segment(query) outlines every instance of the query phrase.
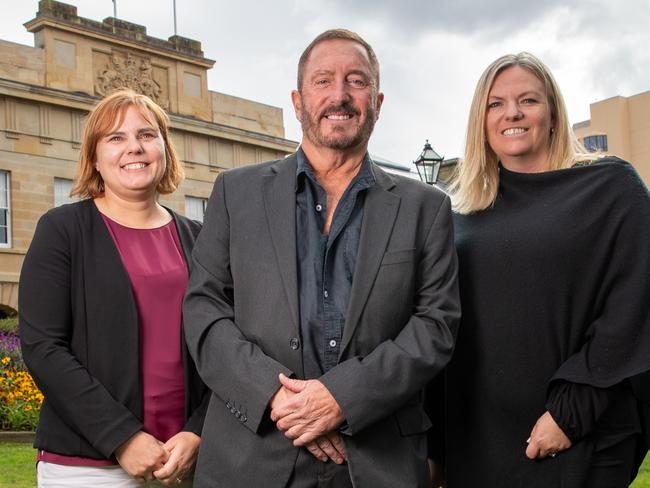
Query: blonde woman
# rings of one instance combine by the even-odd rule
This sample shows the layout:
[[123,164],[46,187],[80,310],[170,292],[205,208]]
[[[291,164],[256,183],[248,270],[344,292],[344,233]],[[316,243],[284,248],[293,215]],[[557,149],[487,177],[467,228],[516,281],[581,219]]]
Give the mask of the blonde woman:
[[446,472],[448,487],[624,487],[633,479],[638,457],[642,451],[640,405],[628,380],[650,369],[650,195],[632,166],[620,159],[587,153],[573,135],[561,93],[548,68],[532,54],[522,53],[500,57],[485,70],[476,89],[469,118],[466,152],[454,185],[455,225],[463,315],[456,351],[447,373]]
[[206,407],[206,389],[198,377],[183,340],[181,306],[189,274],[189,255],[201,225],[157,204],[158,195],[174,192],[184,175],[170,139],[167,114],[149,98],[124,89],[102,100],[87,119],[73,192],[85,200],[50,210],[40,220],[22,269],[20,285],[20,333],[25,361],[45,397],[34,444],[38,451],[38,483],[41,488],[65,487],[128,488],[146,484],[190,486]]

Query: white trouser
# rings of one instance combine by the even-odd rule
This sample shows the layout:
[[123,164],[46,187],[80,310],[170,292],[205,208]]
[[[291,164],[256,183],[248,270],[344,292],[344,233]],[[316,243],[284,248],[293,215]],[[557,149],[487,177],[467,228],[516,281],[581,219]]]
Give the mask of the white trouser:
[[[37,467],[37,483],[39,488],[125,488],[164,487],[159,481],[153,481],[143,484],[139,483],[118,466],[101,467],[69,466],[39,461]],[[191,488],[193,484],[189,480],[175,486],[182,488]]]

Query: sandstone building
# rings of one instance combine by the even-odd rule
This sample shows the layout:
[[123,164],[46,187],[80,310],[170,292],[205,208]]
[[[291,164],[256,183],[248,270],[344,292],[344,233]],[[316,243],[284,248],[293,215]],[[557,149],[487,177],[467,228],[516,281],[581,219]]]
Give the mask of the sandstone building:
[[585,145],[588,149],[601,150],[609,154],[615,155],[632,163],[648,187],[650,187],[650,90],[628,97],[618,96],[596,102],[590,105],[591,120],[578,123],[573,126],[575,134]]
[[284,138],[282,109],[208,90],[207,72],[215,62],[204,57],[200,42],[178,36],[163,40],[148,36],[145,27],[113,18],[98,22],[77,16],[77,7],[52,0],[41,0],[36,17],[24,25],[34,35],[34,48],[0,40],[0,315],[17,310],[17,285],[22,262],[31,240],[38,218],[49,208],[67,202],[78,155],[85,117],[90,109],[109,91],[122,87],[130,87],[153,98],[170,113],[173,139],[186,171],[186,180],[177,192],[161,199],[162,203],[193,218],[202,219],[204,207],[217,174],[224,169],[282,157],[295,150],[297,144]]

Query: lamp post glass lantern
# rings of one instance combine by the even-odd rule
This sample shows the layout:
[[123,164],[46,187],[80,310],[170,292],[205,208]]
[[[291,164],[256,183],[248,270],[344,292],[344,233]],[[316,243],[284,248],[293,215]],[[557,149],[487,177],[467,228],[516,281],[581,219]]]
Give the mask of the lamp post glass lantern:
[[427,139],[422,152],[418,158],[413,162],[417,168],[420,179],[424,182],[430,185],[436,184],[441,165],[444,158],[437,154],[433,149]]

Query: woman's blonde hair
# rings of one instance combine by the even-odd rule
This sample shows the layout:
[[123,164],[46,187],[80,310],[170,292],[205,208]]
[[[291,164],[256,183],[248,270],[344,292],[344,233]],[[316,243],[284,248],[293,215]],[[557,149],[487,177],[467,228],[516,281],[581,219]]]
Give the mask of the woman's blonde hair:
[[544,85],[553,125],[550,141],[549,154],[549,170],[569,168],[578,162],[590,162],[598,158],[602,154],[589,153],[576,137],[569,122],[566,108],[562,95],[554,78],[547,66],[538,58],[527,52],[501,56],[488,66],[481,76],[476,87],[470,110],[467,128],[466,145],[464,159],[459,162],[451,188],[455,211],[466,214],[485,209],[493,204],[497,196],[499,179],[498,158],[488,143],[485,128],[489,92],[498,74],[507,69],[516,66],[530,70]]
[[157,192],[161,194],[168,194],[174,192],[184,178],[183,168],[178,158],[169,133],[169,118],[162,108],[145,95],[139,94],[129,89],[124,89],[112,93],[98,103],[90,114],[85,125],[79,160],[71,195],[83,198],[94,198],[104,193],[104,182],[100,174],[95,168],[97,144],[101,138],[110,133],[121,124],[129,107],[134,106],[143,118],[153,127],[158,127],[164,143],[166,164],[164,173],[157,187]]

